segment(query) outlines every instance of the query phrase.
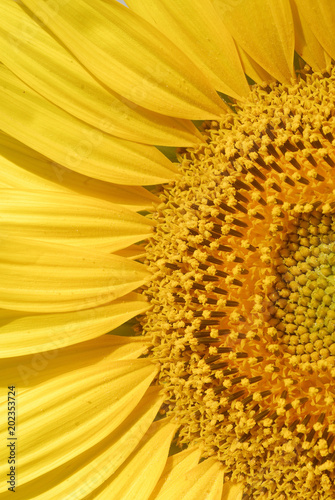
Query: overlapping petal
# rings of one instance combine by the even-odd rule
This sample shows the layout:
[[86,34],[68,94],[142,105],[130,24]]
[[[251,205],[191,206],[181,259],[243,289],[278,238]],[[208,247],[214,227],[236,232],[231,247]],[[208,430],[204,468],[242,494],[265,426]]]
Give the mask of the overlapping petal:
[[173,178],[175,169],[170,161],[154,147],[140,144],[116,138],[87,124],[64,111],[39,95],[22,82],[4,66],[0,66],[0,87],[2,91],[2,104],[0,110],[0,125],[3,131],[56,162],[79,173],[105,181],[122,184],[137,185],[147,185],[165,182]]
[[316,2],[312,0],[294,0],[299,8],[299,12],[303,12],[303,15],[311,30],[325,51],[334,59],[335,57],[335,41],[333,36],[335,24],[335,4],[333,1],[325,0],[319,0]]
[[52,161],[8,135],[0,132],[0,186],[6,188],[55,191],[62,193],[78,193],[85,196],[90,196],[94,199],[102,199],[122,206],[129,210],[138,211],[152,209],[154,203],[158,201],[157,197],[144,188],[137,186],[125,186],[108,183],[76,172]]
[[[24,500],[28,498],[34,500],[48,500],[71,499],[94,498],[94,491],[110,477],[130,455],[148,430],[162,402],[158,387],[153,387],[148,389],[144,396],[127,418],[108,436],[90,448],[73,459],[30,482],[20,486],[16,492],[16,500]],[[4,498],[0,493],[0,499]]]
[[155,496],[155,500],[177,500],[182,498],[184,500],[216,500],[221,498],[223,485],[223,467],[217,459],[213,458],[209,458],[192,468],[172,480]]
[[58,350],[57,342],[51,345],[48,351],[41,353],[35,353],[24,355],[20,353],[10,359],[2,359],[0,367],[0,386],[1,390],[5,390],[9,382],[17,387],[20,393],[41,386],[50,379],[71,370],[75,370],[87,366],[90,350],[92,359],[91,362],[93,364],[102,359],[103,350],[108,357],[109,363],[137,359],[145,352],[148,346],[148,342],[142,338],[131,338],[115,335],[103,335],[95,339],[86,340],[85,338],[74,345],[69,345]]
[[107,4],[99,0],[78,0],[71,2],[64,0],[54,3],[42,0],[24,0],[24,4],[44,23],[95,76],[109,87],[133,102],[150,110],[171,116],[189,119],[199,119],[214,118],[224,112],[226,108],[204,75],[182,51],[149,23],[115,1]]
[[209,0],[202,0],[202,2],[195,2],[191,0],[181,0],[177,2],[172,2],[168,0],[128,0],[127,5],[156,27],[178,46],[182,48],[183,52],[201,69],[217,90],[236,98],[246,97],[249,91],[235,44],[229,32],[219,19],[215,10]]
[[114,253],[118,255],[131,259],[136,260],[145,257],[145,247],[142,245],[132,245],[130,246]]
[[243,494],[243,488],[242,484],[233,484],[228,482],[223,485],[222,495],[221,500],[242,500]]
[[256,83],[260,84],[264,82],[270,82],[275,81],[275,78],[273,77],[266,71],[251,57],[239,46],[237,45],[238,50],[245,73]]
[[288,83],[295,74],[293,65],[294,47],[294,30],[292,14],[289,0],[279,0],[275,2],[271,0],[248,0],[233,2],[226,0],[212,0],[217,8],[225,25],[226,25],[236,41],[243,49],[248,54],[264,69],[279,81]]
[[114,252],[150,236],[154,224],[150,219],[104,201],[76,194],[68,194],[51,191],[39,191],[4,189],[0,189],[0,230],[13,237],[30,238],[57,244],[71,245],[108,252]]
[[165,466],[171,441],[176,431],[177,427],[166,418],[152,424],[134,451],[105,484],[94,492],[94,500],[101,500],[132,500],[136,499],[141,500],[148,500]]
[[164,470],[151,495],[148,500],[155,500],[177,482],[188,473],[189,470],[193,468],[198,464],[201,454],[199,448],[195,447],[191,447],[169,457],[166,463]]
[[126,139],[149,144],[172,146],[185,146],[195,144],[197,140],[197,130],[192,123],[185,120],[177,120],[149,111],[131,103],[127,103],[126,99],[108,90],[97,82],[70,53],[36,22],[16,3],[11,0],[2,0],[2,17],[0,31],[0,49],[2,62],[6,65],[21,79],[39,93],[66,111],[105,132]]
[[20,238],[2,237],[0,247],[0,308],[30,312],[48,313],[78,311],[107,304],[141,286],[150,276],[143,265],[125,258],[71,246]]
[[162,474],[153,491],[149,497],[143,497],[149,500],[179,500],[180,498],[190,500],[241,500],[243,490],[241,486],[228,482],[223,484],[223,475],[224,469],[216,460],[212,458],[198,464],[201,454],[198,448],[192,447],[173,455],[168,458]]
[[[27,357],[19,363],[10,365],[4,374],[6,380],[20,388],[20,484],[22,485],[62,465],[88,450],[104,439],[120,426],[136,407],[144,395],[157,371],[153,364],[144,359],[136,360],[113,361],[113,352],[110,357],[106,341],[96,340],[77,345],[74,352],[72,347],[62,351],[34,376],[19,379],[18,374],[30,367],[33,358]],[[6,458],[7,449],[3,446],[0,452],[0,467],[2,478],[6,475],[8,464]],[[1,439],[5,441],[7,436],[7,421],[2,417],[0,431]],[[7,406],[6,394],[2,389],[1,418]],[[6,482],[1,482],[1,492],[7,491]],[[27,388],[21,389],[25,382]]]
[[314,71],[321,71],[327,67],[327,55],[325,51],[313,32],[308,21],[308,15],[306,18],[305,3],[303,6],[294,0],[291,0],[291,5],[294,22],[295,38],[295,45],[297,53],[311,66]]
[[[121,325],[133,317],[146,311],[149,304],[138,294],[131,293],[106,305],[72,312],[43,314],[24,313],[11,310],[0,309],[0,358],[7,358],[58,349],[98,337],[107,333]],[[135,347],[131,344],[135,342],[140,354],[147,345],[147,341],[141,337],[127,338],[127,346]],[[124,345],[123,337],[113,335],[111,338],[115,345]]]

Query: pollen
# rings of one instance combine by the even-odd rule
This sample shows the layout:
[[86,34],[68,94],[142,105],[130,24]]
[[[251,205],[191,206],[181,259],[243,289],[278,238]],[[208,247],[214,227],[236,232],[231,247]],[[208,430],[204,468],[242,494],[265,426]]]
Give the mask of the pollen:
[[335,70],[329,68],[326,72],[313,74],[306,69],[290,86],[277,83],[254,86],[248,100],[217,121],[203,123],[204,142],[195,148],[180,151],[178,179],[164,188],[155,216],[155,231],[146,248],[146,262],[154,276],[144,292],[152,306],[141,321],[143,333],[152,339],[153,346],[149,355],[161,366],[158,379],[166,398],[163,411],[179,422],[178,445],[199,445],[204,457],[215,456],[224,463],[226,479],[243,483],[245,487],[244,499],[296,499],[325,500],[335,498],[335,405],[335,137]]

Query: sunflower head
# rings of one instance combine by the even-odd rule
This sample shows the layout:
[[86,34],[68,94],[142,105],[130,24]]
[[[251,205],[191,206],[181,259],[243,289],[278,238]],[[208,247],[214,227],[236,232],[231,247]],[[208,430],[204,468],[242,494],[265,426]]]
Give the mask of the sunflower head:
[[[330,0],[128,0],[128,8],[113,0],[1,0],[0,41],[1,128],[0,197],[2,240],[0,248],[0,348],[4,409],[7,404],[7,385],[19,388],[19,499],[150,500],[332,500],[335,495],[335,174],[335,43],[335,3]],[[6,478],[8,458],[0,449],[0,470]],[[0,427],[2,442],[8,440],[7,425]],[[7,494],[7,485],[0,483],[0,499]],[[136,317],[135,337],[128,323]]]
[[144,332],[153,337],[152,357],[161,363],[159,379],[166,394],[165,412],[176,417],[181,426],[178,439],[181,444],[192,443],[200,445],[205,456],[215,456],[224,463],[228,477],[234,481],[246,480],[251,496],[260,491],[275,494],[290,480],[296,491],[319,490],[321,476],[324,493],[332,489],[333,460],[335,376],[334,311],[335,234],[334,229],[335,185],[332,171],[335,158],[332,133],[334,78],[331,67],[328,72],[311,75],[304,71],[292,85],[274,84],[254,86],[248,101],[220,120],[204,124],[205,142],[197,147],[180,152],[180,177],[163,191],[156,215],[155,235],[147,246],[147,261],[155,278],[145,292],[152,304],[143,321]]

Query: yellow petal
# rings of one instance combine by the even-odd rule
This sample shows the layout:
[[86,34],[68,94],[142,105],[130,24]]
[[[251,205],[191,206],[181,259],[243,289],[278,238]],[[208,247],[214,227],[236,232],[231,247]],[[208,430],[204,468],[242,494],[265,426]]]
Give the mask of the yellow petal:
[[93,447],[72,460],[29,483],[20,486],[17,490],[15,500],[25,500],[29,498],[33,500],[86,499],[88,494],[93,491],[106,481],[132,452],[147,431],[164,399],[159,395],[160,387],[150,387],[135,409],[113,433]]
[[298,7],[294,0],[291,0],[291,4],[294,21],[295,37],[295,45],[297,53],[311,66],[314,71],[323,71],[327,66],[325,51],[313,33],[305,16],[305,8]]
[[143,265],[118,256],[85,250],[80,248],[20,238],[8,238],[2,237],[0,243],[0,308],[22,311],[48,313],[57,312],[78,311],[106,304],[132,291],[143,284],[150,276]]
[[192,447],[169,457],[163,472],[155,488],[149,498],[149,500],[153,500],[157,499],[172,485],[182,477],[183,477],[194,467],[198,464],[201,454],[199,449]]
[[157,422],[151,426],[135,450],[124,463],[116,472],[102,487],[97,489],[94,496],[94,500],[147,500],[155,486],[165,466],[172,438],[176,430],[176,426],[169,422],[167,418]]
[[[148,304],[140,295],[132,293],[107,305],[89,309],[67,313],[43,314],[26,314],[0,308],[0,358],[4,358],[60,349],[60,348],[92,339],[109,332],[135,316],[141,314],[147,310]],[[136,342],[137,353],[142,353],[147,344],[142,337],[128,338],[132,343]],[[112,336],[113,340],[122,344],[123,337]]]
[[[89,347],[82,344],[77,346],[76,355],[72,355],[66,364],[56,357],[43,372],[44,382],[36,386],[22,390],[18,387],[20,423],[19,428],[19,447],[20,481],[21,485],[65,463],[94,446],[109,435],[130,415],[147,390],[157,371],[154,365],[143,359],[111,362],[106,349],[99,346],[95,351],[91,341]],[[4,478],[8,468],[6,446],[0,449],[0,475]],[[8,433],[6,420],[1,418],[0,436],[2,441],[6,440]],[[7,490],[7,485],[1,482],[1,491]],[[1,399],[7,404],[7,398],[5,393]],[[10,370],[6,375],[9,381]],[[3,418],[3,408],[0,412]],[[91,351],[86,350],[91,346]],[[76,361],[76,356],[80,361]]]
[[325,51],[324,55],[326,63],[326,68],[332,64],[332,59],[329,54]]
[[0,49],[2,62],[9,68],[21,79],[36,91],[68,112],[103,131],[126,139],[149,144],[172,146],[185,146],[197,143],[197,130],[191,122],[169,118],[133,105],[128,106],[125,99],[101,86],[59,43],[38,24],[16,3],[11,0],[2,0],[2,5],[0,25]]
[[86,68],[100,80],[116,92],[139,105],[165,115],[197,120],[216,117],[225,111],[225,107],[206,78],[183,52],[150,24],[116,1],[108,4],[98,0],[77,0],[73,1],[61,0],[55,4],[42,0],[24,0],[24,4],[61,40]]
[[223,485],[223,489],[222,496],[221,500],[242,500],[243,492],[244,487],[240,484],[235,484],[228,482]]
[[290,83],[290,79],[295,76],[293,63],[294,51],[294,27],[289,0],[248,0],[233,2],[226,0],[213,0],[219,11],[222,19],[238,44],[263,68],[281,82]]
[[173,178],[175,169],[172,163],[154,147],[126,141],[112,136],[96,129],[62,110],[39,95],[22,82],[4,66],[0,66],[0,87],[2,91],[2,96],[0,112],[0,121],[3,131],[56,162],[79,173],[105,181],[123,184],[136,185],[144,185],[160,183]]
[[334,59],[335,57],[335,42],[334,38],[335,20],[335,3],[331,0],[318,0],[317,2],[313,0],[295,0],[300,12],[302,12],[312,31],[319,42],[326,52]]
[[234,42],[229,32],[219,19],[215,10],[209,0],[203,0],[199,3],[192,0],[181,0],[174,2],[167,0],[128,0],[127,5],[133,10],[147,20],[157,28],[179,47],[203,72],[217,90],[236,98],[247,97],[249,90]]
[[132,245],[116,252],[114,254],[118,255],[134,260],[138,259],[145,256],[145,249],[146,248],[141,245]]
[[271,82],[276,80],[273,77],[251,58],[242,48],[238,46],[238,50],[242,63],[245,73],[257,83],[261,84],[264,82]]
[[191,469],[185,471],[171,481],[154,497],[149,500],[214,500],[221,499],[223,484],[223,466],[219,461],[213,458],[209,458]]
[[[9,378],[12,384],[20,387],[20,392],[30,390],[46,383],[52,378],[60,374],[64,374],[68,371],[81,369],[87,365],[90,351],[91,357],[90,363],[100,362],[104,355],[108,355],[109,363],[137,359],[147,348],[148,344],[147,340],[142,337],[127,337],[109,334],[111,335],[102,335],[97,338],[77,342],[75,345],[70,345],[58,349],[57,341],[47,352],[13,356],[11,359],[2,359],[0,366],[0,390],[2,391],[7,388]],[[63,330],[64,336],[66,335],[65,329]]]
[[0,188],[0,229],[12,237],[30,238],[48,242],[76,246],[110,252],[119,250],[150,236],[154,223],[149,219],[130,211],[104,201],[76,194],[71,194],[48,191],[28,191]]
[[141,187],[116,185],[91,178],[73,171],[53,162],[11,137],[0,132],[0,187],[33,190],[57,191],[61,193],[76,193],[109,201],[116,204],[120,204],[129,210],[138,211],[152,209],[153,203],[158,203],[159,199],[146,189]]

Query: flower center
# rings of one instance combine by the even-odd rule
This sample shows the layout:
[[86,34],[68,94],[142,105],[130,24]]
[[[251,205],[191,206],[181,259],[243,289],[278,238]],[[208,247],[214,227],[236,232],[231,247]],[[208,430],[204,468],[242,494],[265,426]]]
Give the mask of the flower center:
[[214,455],[224,462],[227,480],[244,481],[249,498],[294,498],[327,499],[334,495],[335,424],[334,302],[333,285],[335,184],[333,170],[335,163],[334,121],[335,81],[334,70],[324,74],[304,74],[292,85],[255,86],[248,101],[218,121],[204,124],[204,143],[196,148],[180,152],[180,175],[174,183],[164,188],[156,215],[156,232],[146,247],[147,263],[154,274],[146,293],[153,306],[142,320],[143,331],[153,339],[151,356],[160,363],[159,383],[164,387],[166,401],[163,410],[180,422],[178,444],[199,444],[205,456]]
[[[279,256],[277,268],[278,279],[271,297],[273,302],[272,314],[273,318],[272,322],[276,327],[280,341],[284,351],[292,355],[290,362],[295,366],[299,364],[302,369],[306,370],[322,368],[335,365],[335,230],[335,222],[332,216],[324,215],[318,210],[310,214],[306,214],[294,221],[293,230],[287,234],[283,248],[279,252]],[[332,360],[324,361],[331,356]]]

